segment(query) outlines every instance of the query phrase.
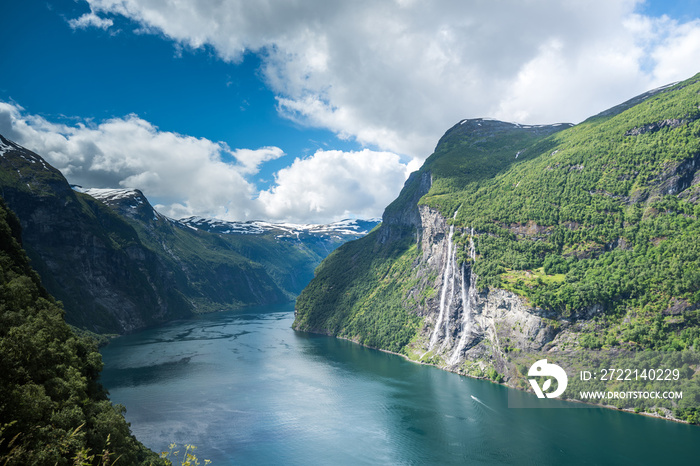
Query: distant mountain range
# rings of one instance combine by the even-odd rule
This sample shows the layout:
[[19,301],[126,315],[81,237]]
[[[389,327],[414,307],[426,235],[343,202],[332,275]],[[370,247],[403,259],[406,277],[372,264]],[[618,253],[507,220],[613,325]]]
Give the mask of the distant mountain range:
[[139,216],[143,221],[147,217],[151,217],[155,222],[160,218],[198,230],[224,235],[233,234],[261,235],[269,233],[275,234],[276,238],[287,238],[300,239],[306,237],[315,237],[319,238],[330,237],[338,239],[356,239],[369,233],[382,219],[363,220],[359,219],[348,219],[328,224],[308,224],[278,223],[262,221],[252,221],[240,222],[193,216],[177,220],[172,219],[162,215],[153,208],[140,190],[131,188],[84,188],[75,185],[71,187],[76,191],[87,194],[96,199],[117,210],[122,214],[131,218],[137,218],[136,214],[141,207],[146,207],[146,212],[141,211]]
[[261,221],[231,222],[215,219],[210,219],[198,217],[190,217],[179,220],[180,222],[198,229],[221,234],[255,234],[274,233],[277,238],[291,238],[298,239],[312,236],[319,237],[332,237],[340,239],[356,239],[368,233],[382,220],[378,219],[365,220],[349,219],[327,224],[309,224],[273,223]]
[[274,303],[293,299],[311,279],[315,268],[324,257],[345,241],[361,237],[377,225],[378,221],[348,220],[327,225],[299,225],[262,222],[227,222],[205,218],[171,219],[157,212],[139,189],[103,189],[71,187],[59,171],[52,167],[40,156],[0,136],[0,193],[21,221],[23,245],[47,289],[65,304],[67,323],[96,332],[123,333],[195,313]]

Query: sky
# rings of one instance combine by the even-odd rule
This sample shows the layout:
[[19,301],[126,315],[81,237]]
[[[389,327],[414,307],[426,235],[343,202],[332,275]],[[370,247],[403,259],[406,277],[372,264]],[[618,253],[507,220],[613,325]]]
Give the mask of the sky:
[[688,78],[700,72],[700,0],[334,0],[23,0],[0,0],[3,23],[0,33],[0,134],[38,153],[64,174],[70,183],[86,187],[140,188],[161,213],[176,218],[199,216],[235,220],[262,220],[321,223],[348,218],[376,218],[398,194],[405,180],[431,153],[442,134],[461,119],[487,117],[527,124],[576,123],[650,89]]

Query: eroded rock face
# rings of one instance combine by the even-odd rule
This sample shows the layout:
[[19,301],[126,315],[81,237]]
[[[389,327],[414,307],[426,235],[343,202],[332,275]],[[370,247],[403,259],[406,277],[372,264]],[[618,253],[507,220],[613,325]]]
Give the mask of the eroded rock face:
[[[436,210],[425,206],[420,206],[420,244],[422,253],[416,265],[417,272],[420,276],[433,278],[422,282],[422,287],[431,287],[436,292],[422,303],[415,300],[418,314],[424,317],[424,324],[417,339],[410,346],[409,351],[414,357],[454,372],[468,373],[470,366],[493,367],[508,380],[508,376],[515,368],[508,362],[507,353],[513,351],[524,352],[557,351],[557,345],[570,339],[572,332],[582,325],[580,321],[593,317],[600,309],[589,309],[576,316],[576,323],[559,319],[548,311],[532,306],[523,298],[507,290],[497,289],[477,290],[476,278],[471,269],[471,262],[460,264],[456,257],[458,248],[469,248],[468,255],[474,261],[475,253],[472,240],[455,242],[457,236],[470,238],[479,234],[469,229],[456,229],[450,226],[445,218]],[[412,294],[417,297],[423,290],[413,290]]]
[[379,240],[382,244],[397,240],[406,235],[421,230],[423,221],[419,210],[418,203],[421,197],[429,191],[432,184],[432,174],[428,171],[423,172],[419,171],[411,174],[406,182],[399,198],[392,203],[385,211],[382,220],[382,234]]
[[[4,192],[7,202],[17,213],[22,223],[24,244],[47,289],[65,304],[68,323],[99,332],[126,333],[155,324],[189,315],[191,307],[179,294],[168,270],[155,255],[138,241],[135,234],[124,224],[94,203],[81,203],[68,188],[58,195],[36,198],[28,193],[5,186]],[[87,213],[85,205],[91,209]]]
[[47,290],[64,304],[67,323],[98,332],[125,333],[191,314],[192,306],[180,293],[170,271],[157,256],[140,242],[135,231],[106,207],[93,199],[73,191],[61,173],[47,163],[38,155],[0,136],[0,171],[4,175],[0,185],[0,194],[19,218],[22,228],[22,243]]
[[668,119],[633,128],[625,132],[625,136],[638,136],[642,134],[649,133],[653,133],[667,127],[673,129],[688,124],[689,120],[685,119]]

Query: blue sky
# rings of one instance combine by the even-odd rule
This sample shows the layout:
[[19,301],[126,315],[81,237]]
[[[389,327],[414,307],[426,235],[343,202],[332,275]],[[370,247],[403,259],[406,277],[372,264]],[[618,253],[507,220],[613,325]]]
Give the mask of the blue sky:
[[[1,33],[0,56],[4,67],[14,70],[0,79],[0,100],[15,102],[53,121],[102,120],[134,113],[155,124],[162,130],[227,142],[234,148],[281,147],[288,155],[310,155],[320,148],[351,150],[360,148],[359,144],[338,139],[332,131],[300,125],[278,115],[274,93],[266,87],[259,73],[260,58],[252,53],[246,54],[241,64],[219,60],[209,46],[199,50],[179,50],[174,43],[158,35],[130,33],[136,26],[126,18],[114,16],[115,26],[107,31],[95,28],[73,30],[67,22],[89,11],[89,4],[72,0],[7,2],[2,11],[15,20],[6,22]],[[289,162],[278,160],[269,163],[259,178],[265,180],[262,186],[269,187],[273,173]]]
[[525,123],[576,122],[651,88],[689,77],[700,71],[700,0],[635,2],[628,0],[553,1],[521,2],[377,0],[292,2],[283,0],[209,2],[202,0],[30,0],[3,3],[3,26],[0,30],[0,132],[44,156],[74,183],[95,187],[139,187],[168,216],[202,215],[239,220],[260,218],[301,222],[322,222],[348,217],[376,217],[397,194],[408,173],[420,166],[444,131],[463,118],[491,117]]

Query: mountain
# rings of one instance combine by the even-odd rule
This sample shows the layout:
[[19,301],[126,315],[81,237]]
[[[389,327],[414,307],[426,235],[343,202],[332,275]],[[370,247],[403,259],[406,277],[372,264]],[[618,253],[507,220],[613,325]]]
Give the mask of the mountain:
[[98,332],[125,332],[188,315],[192,312],[192,307],[179,290],[172,271],[149,249],[141,242],[135,230],[110,209],[91,197],[72,190],[62,174],[43,160],[40,156],[0,136],[0,194],[19,218],[22,226],[22,243],[47,290],[64,304],[67,313],[66,318],[70,324]]
[[326,225],[277,223],[259,221],[233,222],[197,217],[175,220],[159,214],[139,189],[85,189],[74,187],[109,207],[135,229],[142,242],[159,255],[171,270],[183,273],[187,284],[182,290],[195,305],[196,313],[255,304],[266,304],[294,299],[312,278],[314,270],[327,255],[344,242],[362,237],[378,224],[379,220],[346,220]]
[[260,221],[235,222],[197,217],[190,217],[179,220],[180,222],[195,228],[213,233],[224,234],[262,235],[268,233],[273,233],[277,239],[294,239],[299,240],[313,238],[328,240],[334,239],[344,241],[361,238],[379,224],[379,219],[366,220],[354,219],[348,219],[328,224],[309,224],[275,223]]
[[141,241],[157,254],[170,270],[183,275],[182,291],[194,305],[197,313],[256,304],[266,304],[294,299],[312,278],[314,270],[327,255],[344,242],[361,237],[378,224],[378,220],[346,220],[326,225],[303,225],[284,223],[277,224],[263,221],[234,222],[196,217],[174,220],[160,214],[154,209],[140,190],[134,189],[76,189],[97,199],[123,218],[135,229]]
[[[297,299],[295,329],[346,337],[369,346],[401,353],[409,358],[466,375],[487,378],[527,390],[527,369],[537,355],[574,354],[583,350],[634,351],[642,349],[662,351],[700,350],[700,171],[700,80],[700,76],[647,93],[576,125],[526,126],[485,119],[463,120],[447,131],[421,169],[409,178],[398,198],[385,210],[381,226],[367,236],[341,246],[318,266],[316,277]],[[700,393],[695,386],[679,404],[657,404],[677,418],[700,422]],[[686,367],[696,386],[699,376]],[[655,409],[648,403],[641,410]]]
[[[101,357],[93,340],[77,337],[63,319],[63,310],[42,286],[39,278],[21,247],[21,229],[19,221],[0,198],[0,354],[0,454],[0,461],[9,465],[48,464],[94,464],[88,457],[103,459],[99,464],[108,464],[118,457],[123,464],[161,464],[156,454],[148,450],[133,437],[123,416],[123,408],[112,406],[98,380],[102,366]],[[79,462],[78,457],[90,462]]]
[[67,322],[75,326],[97,332],[123,333],[196,313],[283,302],[293,299],[312,278],[314,269],[328,253],[347,240],[360,237],[376,225],[376,221],[349,220],[329,225],[296,225],[259,222],[239,223],[197,218],[178,221],[159,214],[139,189],[71,189],[65,178],[38,155],[0,136],[0,193],[19,217],[23,228],[23,243],[46,288],[65,305]]

